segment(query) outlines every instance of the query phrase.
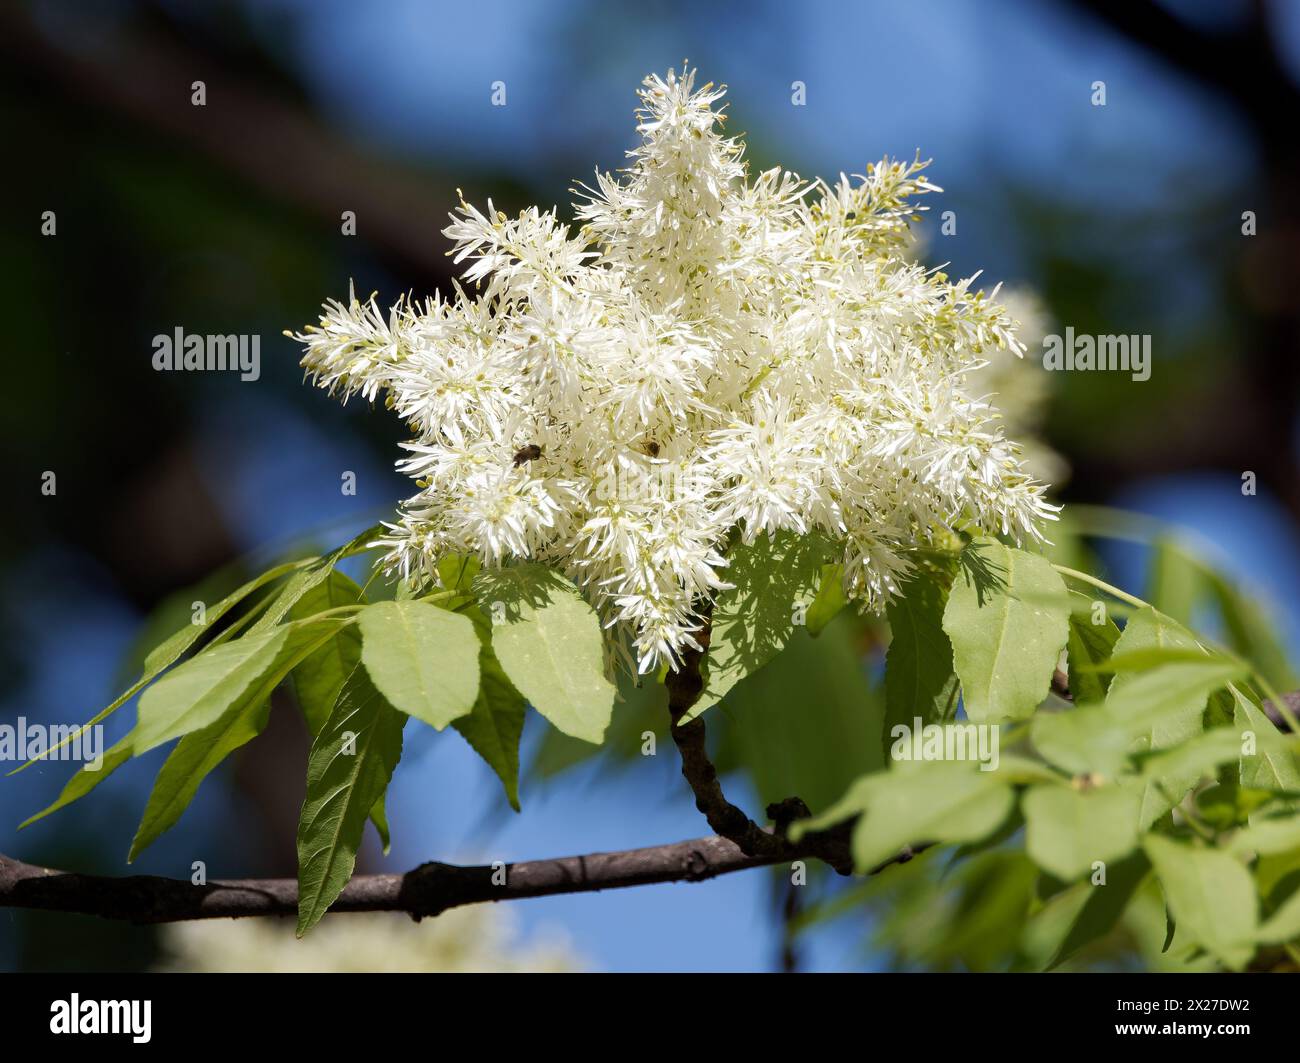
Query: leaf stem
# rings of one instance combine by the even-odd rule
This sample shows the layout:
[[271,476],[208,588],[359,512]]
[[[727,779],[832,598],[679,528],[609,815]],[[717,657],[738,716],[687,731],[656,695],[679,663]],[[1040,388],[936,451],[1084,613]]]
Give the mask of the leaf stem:
[[1087,583],[1139,609],[1150,607],[1148,603],[1094,576],[1062,565],[1053,563],[1052,567],[1061,575]]

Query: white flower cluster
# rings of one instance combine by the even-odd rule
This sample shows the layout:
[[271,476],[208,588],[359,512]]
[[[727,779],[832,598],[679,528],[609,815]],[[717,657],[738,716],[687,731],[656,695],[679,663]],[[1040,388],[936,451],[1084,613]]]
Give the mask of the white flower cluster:
[[303,364],[321,387],[373,399],[381,392],[417,434],[401,467],[420,485],[386,540],[390,564],[408,578],[434,581],[436,560],[448,552],[476,552],[488,565],[525,557],[556,564],[581,585],[608,622],[625,634],[642,671],[675,661],[700,623],[700,608],[726,586],[727,544],[783,531],[824,533],[843,547],[846,592],[869,608],[881,608],[910,569],[909,552],[955,524],[1034,539],[1052,511],[999,427],[995,409],[970,391],[967,379],[994,349],[1022,352],[1008,313],[981,293],[910,261],[905,252],[915,196],[939,190],[921,174],[925,163],[884,161],[832,186],[774,168],[749,181],[741,143],[722,135],[721,88],[693,89],[694,73],[646,78],[638,114],[641,143],[621,177],[600,173],[575,209],[582,226],[575,234],[552,213],[530,208],[515,218],[462,203],[447,231],[469,291],[457,284],[454,300],[400,301],[386,316],[372,300],[327,303],[320,324],[295,337],[306,346]]

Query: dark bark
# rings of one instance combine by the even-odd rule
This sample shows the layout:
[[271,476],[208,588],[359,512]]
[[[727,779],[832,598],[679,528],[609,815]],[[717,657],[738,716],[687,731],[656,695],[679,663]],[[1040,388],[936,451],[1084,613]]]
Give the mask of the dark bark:
[[[464,905],[673,882],[696,882],[809,854],[797,845],[783,845],[779,854],[747,855],[728,839],[712,836],[660,846],[497,865],[463,866],[431,862],[404,874],[355,875],[332,907],[331,912],[402,911],[417,919]],[[299,890],[294,879],[217,880],[204,885],[156,876],[108,877],[46,869],[0,855],[0,906],[78,913],[139,923],[159,923],[214,918],[295,914]]]

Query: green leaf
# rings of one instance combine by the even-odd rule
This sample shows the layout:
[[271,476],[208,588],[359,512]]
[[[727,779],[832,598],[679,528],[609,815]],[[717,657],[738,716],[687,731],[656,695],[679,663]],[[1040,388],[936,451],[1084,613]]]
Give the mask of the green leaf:
[[1030,727],[1031,742],[1040,755],[1053,765],[1073,775],[1095,773],[1109,778],[1119,774],[1125,766],[1131,738],[1124,728],[1116,726],[1103,704],[1079,705],[1067,710],[1037,713],[1032,719]]
[[[1147,829],[1172,808],[1202,779],[1205,773],[1202,754],[1215,758],[1217,753],[1212,742],[1209,747],[1198,747],[1186,757],[1154,758],[1144,764],[1143,798],[1140,822],[1143,829]],[[1192,676],[1194,682],[1181,689],[1191,691],[1187,707],[1180,707],[1151,723],[1137,740],[1138,749],[1149,750],[1175,749],[1195,741],[1201,734],[1204,700],[1213,689],[1220,688],[1234,673],[1220,671],[1217,678],[1211,670],[1208,678]],[[1165,692],[1172,699],[1178,694],[1171,668],[1152,673],[1153,677],[1165,676],[1171,684]],[[1204,666],[1186,665],[1178,668],[1198,669]]]
[[1212,785],[1196,794],[1196,805],[1201,818],[1214,829],[1226,831],[1248,822],[1252,813],[1277,800],[1278,796],[1275,791],[1244,788],[1234,783]]
[[382,851],[385,856],[389,854],[391,846],[391,839],[390,828],[386,812],[386,794],[380,796],[370,811],[369,818],[374,825],[380,839]]
[[438,559],[437,569],[442,586],[448,590],[467,595],[471,593],[473,582],[481,568],[481,564],[477,556],[467,554],[463,555],[448,555]]
[[[1179,663],[1146,673],[1115,678],[1105,704],[1079,705],[1065,711],[1037,713],[1031,722],[1031,740],[1036,750],[1052,764],[1072,774],[1096,773],[1111,778],[1124,771],[1130,754],[1170,749],[1200,735],[1206,698],[1211,692],[1224,686],[1242,670],[1240,665],[1206,657],[1203,663]],[[1181,789],[1180,798],[1200,777],[1205,756],[1214,757],[1223,746],[1197,747],[1186,753],[1147,759],[1143,821],[1147,825],[1158,817],[1157,806],[1171,807],[1161,791]]]
[[270,701],[265,699],[259,702],[236,705],[207,727],[183,737],[164,763],[158,774],[128,856],[128,863],[133,862],[144,849],[177,822],[194,797],[203,779],[231,753],[261,733],[269,719]]
[[1240,760],[1240,781],[1242,786],[1255,789],[1300,790],[1300,771],[1287,739],[1258,707],[1233,685],[1230,691],[1234,699],[1234,724],[1245,737],[1248,733],[1254,735],[1254,754],[1242,753]]
[[1038,916],[1047,916],[1048,910],[1063,906],[1068,908],[1068,916],[1058,924],[1058,946],[1043,967],[1049,970],[1062,964],[1082,948],[1108,934],[1115,926],[1151,869],[1150,863],[1143,852],[1139,851],[1108,866],[1104,883],[1079,882],[1053,899]]
[[602,742],[611,717],[616,688],[605,676],[603,640],[598,616],[571,582],[542,565],[520,565],[481,574],[474,585],[480,603],[493,621],[492,648],[509,681],[541,715],[565,734],[597,745]]
[[[984,762],[993,761],[996,765],[995,769],[999,778],[1010,784],[1026,786],[1037,783],[1049,783],[1058,784],[1064,781],[1062,775],[1035,757],[1011,753],[999,753],[994,757],[985,756]],[[972,729],[975,725],[956,723],[945,726],[955,729]],[[974,739],[967,739],[967,749],[976,748]]]
[[1103,664],[1104,669],[1113,673],[1124,673],[1147,672],[1164,665],[1186,663],[1203,663],[1211,656],[1221,661],[1230,659],[1219,655],[1211,655],[1203,648],[1195,644],[1184,646],[1152,646],[1124,652],[1115,652],[1111,658]]
[[742,679],[763,667],[783,649],[793,633],[796,605],[810,603],[828,553],[827,543],[818,536],[781,533],[773,539],[761,534],[753,544],[737,544],[728,556],[729,564],[724,576],[734,587],[719,594],[713,611],[709,650],[705,660],[705,689],[681,722],[689,722],[717,703]]
[[1142,774],[1149,779],[1173,778],[1191,778],[1198,781],[1223,764],[1236,761],[1241,752],[1241,737],[1234,728],[1216,728],[1197,735],[1179,745],[1140,758]]
[[[319,732],[337,700],[338,694],[347,678],[360,660],[362,639],[358,624],[345,624],[317,650],[305,658],[293,669],[291,676],[297,701],[313,737]],[[334,570],[323,580],[303,593],[286,615],[290,621],[304,620],[323,612],[348,605],[365,604],[366,600],[361,587],[344,573]]]
[[1106,705],[1107,711],[1118,724],[1126,725],[1134,734],[1145,735],[1154,727],[1186,717],[1201,719],[1206,711],[1206,699],[1248,673],[1248,667],[1242,662],[1204,656],[1199,659],[1182,661],[1140,673],[1126,673],[1117,676],[1108,694]]
[[1207,592],[1202,566],[1189,556],[1173,541],[1166,537],[1153,541],[1153,550],[1146,597],[1158,610],[1184,624],[1192,624],[1195,609]]
[[1206,576],[1212,596],[1217,605],[1227,631],[1229,644],[1233,650],[1260,668],[1271,683],[1279,690],[1291,690],[1296,684],[1296,675],[1276,634],[1280,627],[1252,597],[1243,594],[1219,573],[1207,570]]
[[[1203,662],[1187,662],[1133,675],[1117,675],[1106,700],[1106,713],[1119,725],[1138,735],[1149,735],[1151,731],[1191,717],[1198,723],[1205,710],[1205,703],[1210,694],[1240,678],[1249,670],[1241,663],[1206,657]],[[1151,748],[1164,748],[1172,743],[1153,743]],[[1199,728],[1184,736],[1180,734],[1180,739],[1199,732]]]
[[1112,678],[1112,673],[1102,670],[1102,666],[1111,656],[1115,645],[1120,636],[1119,628],[1108,614],[1103,614],[1103,623],[1094,625],[1092,600],[1073,591],[1070,597],[1075,606],[1069,617],[1069,630],[1067,644],[1069,689],[1074,700],[1079,703],[1101,701],[1105,696]]
[[[362,636],[358,624],[345,624],[317,650],[301,661],[291,673],[296,698],[312,739],[319,733],[333,708],[344,684],[361,659]],[[347,575],[335,569],[321,582],[306,591],[286,614],[289,621],[305,620],[319,613],[347,605],[366,604],[366,597],[361,587]],[[388,854],[391,839],[382,797],[372,811],[371,818],[380,837],[384,853]]]
[[472,711],[479,688],[479,641],[468,618],[417,600],[374,603],[361,611],[358,619],[362,636],[362,660],[376,688],[397,709],[441,730],[454,720]]
[[865,873],[896,854],[906,846],[926,842],[949,843],[978,841],[994,832],[1013,810],[1013,790],[993,772],[980,771],[972,762],[926,761],[897,763],[892,770],[861,777],[838,802],[820,816],[794,823],[790,837],[797,839],[809,830],[822,829],[858,815],[851,839],[856,869]]
[[[1093,887],[1087,882],[1080,882],[1070,886],[1059,884],[1051,875],[1039,875],[1038,884],[1041,906],[1036,910],[1029,912],[1019,936],[1019,947],[1024,956],[1024,966],[1034,970],[1046,970],[1060,951],[1063,943],[1079,920],[1090,898]],[[1055,892],[1043,894],[1051,887]]]
[[646,742],[642,736],[647,730],[656,736],[656,742],[669,741],[669,719],[667,709],[667,691],[661,682],[652,677],[639,677],[622,670],[617,675],[618,699],[603,745],[597,746],[571,737],[553,727],[545,727],[536,734],[532,758],[520,766],[525,778],[552,779],[581,765],[596,762],[600,773],[619,772],[642,760],[640,751]]
[[979,588],[966,567],[954,583],[944,612],[943,627],[951,642],[967,717],[978,723],[994,723],[1028,717],[1047,696],[1053,674],[1069,632],[1070,601],[1062,581],[1046,558],[1007,547],[994,539],[980,539],[966,548],[978,550],[984,562],[1001,570],[1003,587]]
[[[872,682],[862,664],[860,617],[846,610],[816,638],[805,631],[795,631],[785,649],[762,670],[744,679],[733,689],[738,711],[719,713],[710,724],[710,735],[715,744],[714,764],[719,773],[742,772],[756,791],[758,808],[797,793],[815,813],[830,806],[859,776],[884,768],[881,734],[884,713],[883,690]],[[641,745],[641,734],[669,716],[663,696],[648,707],[656,715],[627,717],[628,708],[621,704],[615,715],[615,727],[627,720],[623,746],[634,758]],[[614,751],[611,736],[605,759]]]
[[140,699],[138,724],[130,736],[136,756],[169,740],[203,729],[236,707],[247,708],[269,698],[271,692],[295,664],[318,647],[337,630],[338,621],[327,621],[316,624],[277,628],[260,635],[249,634],[199,654],[157,682]]
[[72,734],[46,751],[42,756],[28,761],[8,773],[12,775],[45,758],[109,716],[143,689],[194,645],[222,617],[256,590],[291,571],[301,568],[308,562],[299,561],[281,564],[247,582],[205,612],[205,622],[201,624],[189,624],[175,632],[146,656],[142,674],[136,682]]
[[[1300,847],[1271,851],[1260,851],[1253,865],[1253,874],[1259,894],[1266,899],[1269,911],[1274,911],[1300,884]],[[1280,843],[1280,836],[1269,840]]]
[[1235,858],[1221,851],[1197,848],[1153,834],[1145,838],[1144,847],[1156,871],[1179,931],[1233,970],[1243,968],[1253,956],[1258,917],[1258,900],[1250,874]]
[[843,587],[843,565],[838,563],[822,565],[816,595],[808,608],[804,623],[809,634],[814,637],[818,636],[848,603]]
[[104,752],[101,764],[94,768],[89,762],[74,774],[54,802],[21,823],[19,830],[74,802],[89,793],[130,758],[132,754],[130,736],[128,735]]
[[479,663],[481,679],[480,689],[471,714],[454,721],[453,725],[471,746],[495,772],[503,785],[508,801],[517,812],[520,808],[518,792],[519,746],[525,718],[526,703],[504,672],[492,648],[490,624],[477,608],[470,615],[480,642]]
[[[146,656],[144,674],[139,685],[143,686],[148,681],[147,677],[155,676],[182,656],[207,631],[232,608],[258,589],[283,575],[303,569],[311,561],[297,561],[279,565],[244,584],[211,608],[205,610],[205,622],[201,624],[189,624],[176,632]],[[131,695],[123,695],[124,700]]]
[[1064,785],[1038,785],[1028,789],[1021,802],[1026,824],[1026,850],[1037,865],[1063,881],[1071,881],[1091,871],[1095,862],[1110,864],[1128,855],[1138,845],[1138,820],[1141,792],[1130,786],[1103,786],[1086,792]]
[[249,635],[261,634],[280,624],[303,596],[329,578],[339,561],[369,549],[369,544],[387,531],[384,524],[375,524],[323,558],[318,563],[295,574],[285,585],[264,613],[250,629]]
[[1300,816],[1294,815],[1258,817],[1249,826],[1236,832],[1230,842],[1230,850],[1238,855],[1249,854],[1268,856],[1300,850]]
[[1272,915],[1267,918],[1260,927],[1257,936],[1258,941],[1265,944],[1283,944],[1300,938],[1300,889],[1289,895]]
[[[1152,751],[1173,748],[1203,733],[1207,698],[1247,672],[1245,664],[1204,654],[1196,660],[1199,648],[1194,638],[1180,625],[1152,609],[1146,607],[1132,614],[1116,647],[1114,657],[1171,653],[1171,662],[1140,672],[1122,672],[1113,680],[1106,701],[1106,712],[1131,734],[1139,750]],[[1169,772],[1159,775],[1147,772],[1140,825],[1145,829],[1171,808],[1201,779],[1202,770],[1197,764],[1182,765],[1168,761]]]
[[308,764],[306,797],[300,819],[297,840],[299,863],[299,908],[297,932],[300,937],[319,921],[344,888],[352,873],[366,821],[386,790],[402,751],[402,731],[407,717],[395,710],[374,686],[365,667],[354,669],[324,727],[313,742]]
[[917,717],[925,724],[947,721],[955,715],[957,704],[957,679],[953,669],[952,648],[942,626],[947,592],[932,578],[922,571],[904,587],[903,594],[888,605],[887,613],[892,635],[886,658],[885,683],[886,716],[883,739],[888,750],[892,729],[899,724],[913,729]]

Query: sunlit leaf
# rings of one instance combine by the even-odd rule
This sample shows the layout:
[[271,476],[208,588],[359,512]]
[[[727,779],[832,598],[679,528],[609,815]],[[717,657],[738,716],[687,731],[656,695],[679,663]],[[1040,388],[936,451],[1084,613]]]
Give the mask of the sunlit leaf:
[[1067,785],[1039,785],[1029,788],[1021,801],[1026,823],[1026,847],[1029,854],[1040,867],[1064,881],[1071,881],[1093,870],[1096,863],[1107,865],[1128,855],[1137,845],[1141,792],[1132,786],[1104,786],[1083,792]]
[[1006,547],[996,540],[984,539],[973,544],[989,563],[1001,571],[1002,588],[981,589],[965,570],[955,580],[945,609],[943,628],[951,641],[956,671],[961,681],[963,704],[969,718],[983,724],[1026,718],[1046,698],[1059,657],[1067,641],[1070,603],[1062,580],[1044,557]]
[[554,571],[539,565],[523,565],[481,574],[474,585],[479,601],[492,623],[492,649],[510,682],[542,716],[567,735],[597,744],[603,740],[613,708],[616,687],[605,676],[602,634],[598,617],[573,584]]
[[359,613],[358,620],[362,636],[362,661],[371,681],[393,707],[440,730],[472,711],[479,689],[479,641],[469,618],[420,601],[395,601],[370,604]]
[[318,624],[282,626],[258,635],[250,634],[201,653],[158,681],[143,694],[139,703],[139,721],[130,736],[136,756],[169,740],[207,727],[233,709],[252,707],[265,700],[293,666],[333,635],[339,622],[325,621]]
[[1144,847],[1156,871],[1179,930],[1232,969],[1242,969],[1253,954],[1257,928],[1258,904],[1251,876],[1237,859],[1221,851],[1199,848],[1152,833],[1144,840]]
[[300,937],[319,921],[350,879],[366,821],[384,794],[400,756],[405,715],[392,708],[372,683],[365,667],[355,668],[328,719],[313,743],[308,764],[306,797],[300,819],[297,838],[299,865],[299,907],[297,931]]
[[694,719],[722,699],[740,680],[764,666],[783,649],[795,628],[796,606],[807,608],[814,599],[816,585],[828,556],[827,545],[816,536],[800,537],[782,534],[773,539],[760,535],[752,545],[738,544],[729,555],[730,564],[723,575],[734,588],[719,593],[712,615],[711,640],[705,666],[706,688],[683,720]]

